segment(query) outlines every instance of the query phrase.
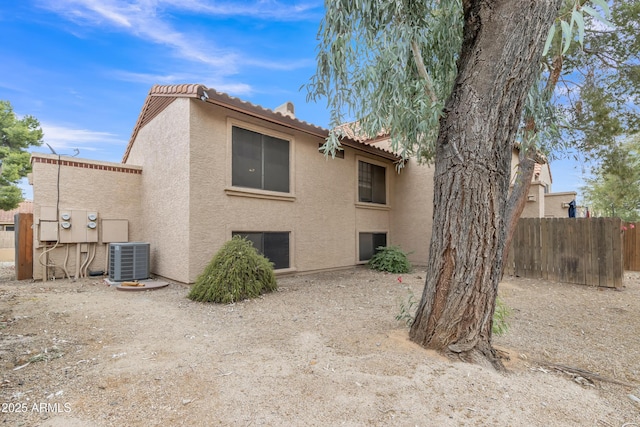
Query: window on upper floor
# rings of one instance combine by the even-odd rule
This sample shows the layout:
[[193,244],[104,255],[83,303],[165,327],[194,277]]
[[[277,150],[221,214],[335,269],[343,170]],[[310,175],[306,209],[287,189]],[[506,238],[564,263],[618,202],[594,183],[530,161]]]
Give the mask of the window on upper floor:
[[234,126],[232,126],[232,185],[234,186],[289,193],[290,190],[289,181],[289,141]]
[[274,264],[274,270],[290,268],[289,232],[232,232],[232,236],[238,235],[244,237],[252,243],[256,250],[267,258]]
[[358,200],[361,202],[365,202],[381,204],[386,204],[386,169],[385,167],[362,161],[358,161]]
[[378,248],[387,246],[387,233],[359,233],[359,261],[367,261],[371,259],[374,254],[378,252]]

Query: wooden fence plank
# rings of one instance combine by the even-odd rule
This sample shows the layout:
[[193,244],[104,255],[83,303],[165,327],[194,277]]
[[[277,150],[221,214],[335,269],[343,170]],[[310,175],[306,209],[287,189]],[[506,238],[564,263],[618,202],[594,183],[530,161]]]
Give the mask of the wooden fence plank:
[[15,262],[16,280],[22,280],[31,279],[33,276],[33,232],[32,228],[33,222],[33,214],[29,213],[21,213],[15,215],[14,223],[16,224],[15,243]]
[[604,230],[605,228],[605,218],[597,218],[598,223],[597,230],[596,243],[598,250],[598,260],[597,264],[598,268],[597,272],[598,278],[598,286],[606,286],[606,272],[607,262],[606,252],[607,248],[606,235]]
[[549,229],[549,221],[541,221],[540,224],[540,264],[541,262],[540,268],[541,278],[548,280],[548,271],[547,271],[550,259],[550,251],[547,245],[543,244],[548,241]]
[[633,265],[633,271],[640,271],[640,223],[635,223],[633,229],[632,227],[634,237],[633,244],[630,249],[630,255],[629,255],[632,260],[631,264]]
[[624,274],[623,256],[623,246],[622,221],[617,217],[614,221],[612,229],[612,263],[611,267],[612,275],[611,287],[621,288]]
[[624,269],[631,271],[640,271],[640,228],[639,230],[640,223],[625,223],[623,224],[626,229],[623,234],[624,250]]
[[585,219],[582,230],[583,234],[583,251],[584,273],[584,283],[589,286],[598,286],[595,282],[593,277],[595,269],[594,270],[593,263],[594,261],[592,248],[593,244],[592,227],[589,225],[593,222],[589,219]]
[[513,238],[509,256],[512,256],[512,273],[521,277],[537,278],[596,286],[618,287],[622,285],[624,255],[629,250],[623,244],[630,245],[628,238],[626,244],[620,236],[620,219],[600,218],[579,219],[575,218],[547,218],[543,219],[531,218],[521,218],[518,224]]

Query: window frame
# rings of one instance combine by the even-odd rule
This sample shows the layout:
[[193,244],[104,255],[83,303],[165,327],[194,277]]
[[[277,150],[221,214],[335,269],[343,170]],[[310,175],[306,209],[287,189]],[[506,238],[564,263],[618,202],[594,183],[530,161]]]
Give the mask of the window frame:
[[[379,235],[377,236],[383,235],[385,242],[384,246],[388,246],[389,242],[389,233],[386,229],[382,231],[358,231],[356,238],[357,240],[357,251],[356,255],[357,263],[363,264],[366,263],[378,252],[377,249],[380,245],[375,245],[375,237],[373,236]],[[371,245],[373,246],[373,252],[371,256],[366,259],[362,259],[362,245],[361,239],[363,235],[371,235],[372,239]]]
[[[225,193],[230,196],[236,196],[253,197],[289,201],[295,201],[295,139],[293,135],[284,133],[262,126],[242,121],[228,116],[227,121],[227,159],[226,163],[227,171],[227,184],[225,189]],[[265,190],[261,188],[233,186],[233,129],[234,127],[253,132],[269,137],[280,139],[288,142],[289,166],[288,182],[289,186],[288,192],[272,190]]]
[[[231,231],[231,237],[239,235],[250,241],[257,250],[274,264],[274,270],[278,271],[291,269],[292,262],[291,231]],[[264,251],[265,235],[270,235],[271,237],[275,237],[275,235],[287,235],[287,257],[286,266],[278,267],[276,266],[276,262],[272,261]],[[261,235],[261,248],[257,248],[254,240],[248,237],[248,235]],[[271,253],[271,250],[267,251]]]
[[[363,206],[374,207],[389,207],[389,165],[383,162],[377,161],[368,157],[356,156],[356,164],[355,168],[356,180],[356,203]],[[371,197],[372,201],[363,201],[361,195],[361,169],[360,165],[362,161],[363,164],[368,164],[378,168],[382,168],[384,171],[384,202],[379,202],[373,201],[375,197],[374,196],[375,191],[374,187],[376,183],[375,180],[375,169],[372,168]]]

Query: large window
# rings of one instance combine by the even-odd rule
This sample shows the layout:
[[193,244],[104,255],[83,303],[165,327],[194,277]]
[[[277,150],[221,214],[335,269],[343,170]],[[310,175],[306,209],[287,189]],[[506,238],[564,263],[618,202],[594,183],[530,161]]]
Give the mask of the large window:
[[377,251],[378,248],[387,246],[387,237],[386,233],[359,233],[359,261],[366,261],[370,260]]
[[274,269],[284,269],[290,267],[289,242],[289,232],[232,232],[232,236],[240,235],[250,241],[257,250],[274,264]]
[[232,185],[236,186],[289,193],[289,141],[277,138],[233,126],[232,131]]
[[358,161],[358,200],[361,202],[365,202],[382,204],[386,204],[386,182],[385,175],[386,171],[385,167],[380,166],[362,161]]

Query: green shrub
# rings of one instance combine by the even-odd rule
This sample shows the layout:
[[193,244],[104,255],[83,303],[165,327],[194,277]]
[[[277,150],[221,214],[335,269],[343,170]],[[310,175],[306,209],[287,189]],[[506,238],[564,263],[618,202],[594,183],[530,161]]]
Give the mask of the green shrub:
[[[506,334],[509,328],[509,325],[507,319],[511,314],[511,310],[501,298],[497,296],[496,303],[496,308],[494,312],[492,327],[492,334],[499,336]],[[409,289],[408,296],[408,301],[404,301],[400,300],[399,305],[399,313],[395,316],[395,320],[404,322],[408,328],[412,325],[415,318],[416,311],[419,301],[415,299],[413,292]]]
[[405,323],[406,327],[411,327],[415,318],[415,312],[417,308],[419,301],[415,299],[413,292],[409,289],[408,296],[408,300],[406,303],[400,299],[399,304],[399,313],[395,317],[396,320]]
[[412,267],[408,259],[408,255],[398,247],[394,246],[389,246],[387,247],[381,247],[377,248],[378,252],[370,259],[368,263],[369,267],[376,270],[389,272],[392,273],[406,273],[410,272]]
[[249,241],[239,236],[235,236],[226,243],[216,254],[204,271],[197,279],[187,297],[195,301],[206,302],[229,303],[240,301],[244,299],[256,297],[264,293],[276,290],[277,286],[273,269],[273,264],[266,258],[258,253]]
[[496,307],[494,313],[492,326],[492,330],[493,334],[498,336],[503,335],[508,331],[509,325],[507,319],[511,312],[510,308],[506,304],[502,299],[498,296],[496,300]]

